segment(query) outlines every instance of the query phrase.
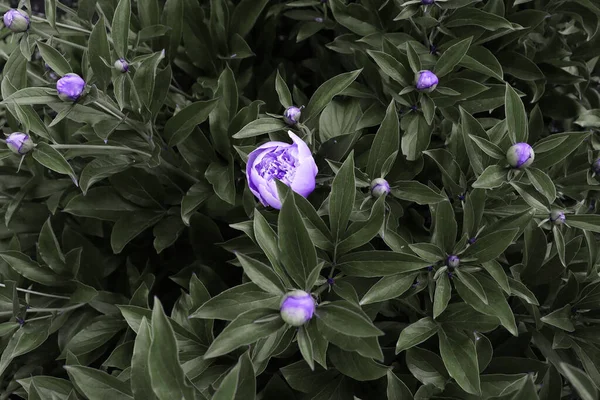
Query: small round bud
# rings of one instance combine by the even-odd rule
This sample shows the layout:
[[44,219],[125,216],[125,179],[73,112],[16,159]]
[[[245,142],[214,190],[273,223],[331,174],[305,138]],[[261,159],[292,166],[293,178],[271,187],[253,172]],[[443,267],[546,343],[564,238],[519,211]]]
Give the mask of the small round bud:
[[288,125],[294,125],[298,123],[300,119],[301,115],[301,109],[295,106],[291,106],[286,109],[283,114],[284,120]]
[[25,133],[19,132],[14,132],[8,136],[6,140],[6,143],[9,149],[16,154],[23,155],[31,151],[35,146],[29,135]]
[[20,32],[24,32],[28,30],[30,23],[29,15],[24,11],[17,9],[10,9],[4,14],[3,19],[4,25],[11,31],[16,33]]
[[535,157],[534,151],[530,145],[526,143],[516,143],[507,150],[506,157],[508,162],[510,166],[517,169],[530,166],[533,162]]
[[376,178],[378,179],[374,179],[371,183],[371,193],[373,197],[379,198],[379,197],[387,195],[390,191],[390,186],[388,182],[384,179],[382,178]]
[[476,243],[477,239],[476,237],[471,237],[473,238],[469,238],[468,241],[469,244],[472,245],[475,243]]
[[129,64],[128,63],[125,59],[121,58],[119,59],[117,59],[114,64],[114,68],[118,71],[122,73],[124,73],[128,72],[129,68]]
[[432,92],[438,86],[439,80],[437,76],[432,72],[428,70],[423,70],[415,73],[415,85],[417,90],[421,91]]
[[451,268],[457,268],[460,264],[460,260],[458,256],[454,255],[450,255],[448,257],[447,256],[446,265]]
[[557,210],[553,210],[550,214],[549,218],[552,223],[556,225],[561,225],[565,223],[566,217],[563,211]]
[[301,326],[310,320],[313,316],[315,309],[315,302],[312,296],[307,292],[300,290],[294,290],[286,294],[283,299],[280,306],[280,313],[283,320],[288,324],[292,326]]
[[592,171],[596,174],[600,174],[600,158],[599,158],[595,160],[591,167]]
[[58,80],[56,86],[59,98],[60,98],[64,101],[69,101],[76,102],[83,93],[85,86],[85,82],[79,75],[72,73],[68,73]]
[[435,0],[421,0],[421,4],[424,5],[430,5],[435,3]]
[[317,17],[313,19],[315,20],[314,21],[318,23],[322,23],[324,21],[322,17]]

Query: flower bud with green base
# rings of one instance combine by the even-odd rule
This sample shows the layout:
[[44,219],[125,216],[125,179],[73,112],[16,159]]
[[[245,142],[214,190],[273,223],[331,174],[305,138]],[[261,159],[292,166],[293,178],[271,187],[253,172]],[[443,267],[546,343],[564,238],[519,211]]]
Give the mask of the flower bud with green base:
[[128,72],[129,68],[129,64],[128,63],[125,59],[121,58],[119,59],[117,59],[114,64],[114,68],[118,71],[122,73],[124,73]]
[[454,255],[449,255],[446,260],[446,265],[451,268],[457,268],[460,264],[460,260],[458,256]]
[[69,101],[74,102],[78,100],[84,92],[85,86],[85,81],[78,75],[74,73],[68,73],[58,80],[56,84],[56,88],[58,93],[59,98],[64,101]]
[[417,90],[427,92],[432,92],[438,86],[439,80],[437,76],[432,72],[428,70],[423,70],[415,73],[415,86]]
[[384,179],[382,178],[376,178],[378,179],[374,179],[371,183],[371,193],[373,197],[379,198],[379,197],[387,195],[390,191],[390,186],[388,182]]
[[6,140],[6,144],[11,151],[16,154],[23,155],[31,151],[35,146],[35,145],[28,134],[20,132],[14,132],[8,136]]
[[10,9],[4,14],[3,19],[4,25],[10,30],[15,33],[27,31],[30,25],[29,15],[25,12],[21,10],[17,9]]
[[310,320],[313,316],[316,307],[314,298],[307,292],[300,290],[294,290],[286,294],[283,299],[280,306],[280,313],[283,320],[288,324],[296,327],[301,326]]
[[554,210],[550,213],[549,220],[555,225],[561,225],[565,223],[566,219],[566,217],[563,211],[558,210]]
[[421,4],[424,5],[430,5],[435,3],[435,0],[421,0]]
[[591,167],[591,168],[595,175],[600,175],[600,158],[599,158],[595,160]]
[[530,166],[533,162],[535,157],[534,151],[530,145],[526,143],[516,143],[507,150],[506,156],[508,164],[513,168],[519,169]]
[[300,119],[301,115],[301,109],[295,106],[291,106],[287,108],[286,109],[283,114],[284,121],[289,125],[294,125],[298,123]]

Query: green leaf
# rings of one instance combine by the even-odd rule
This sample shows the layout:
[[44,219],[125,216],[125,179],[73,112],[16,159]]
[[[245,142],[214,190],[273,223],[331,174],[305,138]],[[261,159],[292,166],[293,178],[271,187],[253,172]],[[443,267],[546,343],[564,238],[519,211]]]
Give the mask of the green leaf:
[[399,199],[414,202],[422,205],[431,204],[435,204],[445,200],[446,197],[438,193],[429,187],[417,181],[398,181],[394,183],[397,186],[393,188],[391,192],[393,196]]
[[110,81],[111,77],[111,69],[107,66],[103,60],[110,61],[111,57],[104,17],[101,16],[97,23],[94,26],[90,35],[88,46],[89,62],[92,69],[102,88],[106,87]]
[[371,241],[380,231],[384,223],[385,203],[385,197],[381,196],[374,204],[369,217],[367,221],[359,221],[352,224],[349,228],[349,233],[346,238],[339,243],[336,249],[337,255],[341,255],[353,249],[363,245]]
[[498,165],[489,165],[472,185],[473,188],[492,189],[499,187],[507,181],[507,170]]
[[509,136],[513,143],[527,142],[528,136],[528,124],[527,117],[523,103],[514,89],[508,84],[506,84],[505,100],[506,110],[506,118]]
[[422,70],[422,67],[420,59],[413,46],[410,42],[407,42],[406,46],[408,59],[411,69],[413,73],[416,73]]
[[433,209],[434,227],[431,242],[448,254],[452,252],[455,244],[457,232],[457,223],[455,217],[453,208],[449,201],[444,201],[435,205]]
[[315,91],[308,104],[305,113],[307,121],[317,116],[327,105],[334,97],[342,92],[351,85],[362,71],[362,69],[338,75],[330,79],[324,83]]
[[566,220],[568,225],[573,227],[592,232],[600,233],[600,215],[590,214],[579,214],[577,215],[568,215]]
[[134,399],[141,399],[153,400],[157,397],[152,390],[151,379],[149,371],[148,355],[152,341],[151,329],[147,319],[142,317],[141,323],[138,329],[131,360],[131,387]]
[[281,105],[285,108],[291,107],[293,104],[292,96],[288,87],[285,81],[281,76],[279,70],[277,70],[276,81],[276,91],[278,95],[279,99]]
[[462,269],[457,269],[456,272],[457,276],[465,286],[473,292],[484,304],[488,304],[487,296],[483,288],[477,279],[472,275],[467,272],[460,270]]
[[165,25],[171,28],[167,35],[167,38],[163,41],[165,50],[170,60],[174,60],[178,53],[178,47],[182,38],[183,24],[184,0],[166,0],[163,10],[163,21]]
[[149,109],[151,106],[155,87],[157,71],[158,66],[161,60],[164,59],[165,55],[163,51],[159,52],[156,52],[149,57],[143,60],[136,70],[133,79],[132,96],[136,95],[144,106]]
[[243,399],[254,400],[256,392],[256,384],[255,373],[252,361],[249,356],[249,352],[245,352],[239,359],[237,363],[222,380],[217,390],[211,399],[214,400],[230,400]]
[[77,388],[86,396],[91,399],[109,398],[115,400],[133,400],[130,385],[107,373],[97,369],[83,366],[73,365],[66,365],[64,367]]
[[178,399],[194,400],[194,390],[185,382],[185,376],[180,364],[177,344],[174,331],[164,312],[161,304],[159,300],[155,299],[152,315],[151,327],[152,339],[148,354],[148,371],[150,376],[152,388],[158,399],[162,400],[173,399],[174,397]]
[[231,17],[230,30],[229,34],[231,35],[236,33],[243,37],[247,35],[255,25],[258,18],[268,2],[268,0],[242,0],[235,8]]
[[68,351],[77,356],[84,355],[93,351],[104,345],[120,331],[127,326],[122,319],[116,319],[112,317],[99,317],[81,330],[69,341],[63,350],[60,357],[62,359],[66,358]]
[[317,266],[317,258],[315,249],[295,202],[295,197],[288,190],[288,194],[285,198],[278,218],[279,252],[281,260],[287,272],[290,276],[298,285],[298,287],[304,287],[306,280],[310,273]]
[[131,0],[119,0],[117,7],[116,7],[111,27],[111,35],[115,51],[119,57],[125,59],[127,55],[128,47],[128,42],[131,12]]
[[569,381],[576,391],[581,397],[582,400],[594,400],[598,398],[598,392],[592,381],[586,373],[580,369],[573,366],[565,362],[560,362],[561,371]]
[[344,235],[354,204],[356,188],[355,190],[354,161],[353,153],[351,153],[341,167],[335,177],[331,186],[331,191],[329,203],[330,225],[332,235],[335,242],[339,242],[341,237]]
[[65,282],[65,278],[57,274],[48,268],[41,266],[26,255],[16,251],[4,251],[0,253],[0,257],[5,262],[17,273],[27,279],[48,286],[63,286],[68,282]]
[[379,51],[367,50],[367,52],[375,62],[380,69],[387,75],[394,80],[399,83],[403,86],[409,86],[413,83],[406,79],[407,76],[412,75],[412,71],[410,72],[397,60],[392,56],[383,52]]
[[15,358],[33,351],[43,344],[47,339],[49,335],[50,324],[50,320],[39,320],[37,321],[32,321],[21,327],[12,335],[2,353],[0,360],[0,374],[3,374]]
[[[355,351],[363,356],[373,358],[382,361],[383,359],[383,354],[377,338],[376,336],[368,337],[357,337],[344,334],[330,328],[321,321],[320,319],[316,318],[315,328],[317,328],[318,332],[315,331],[311,338],[320,338],[327,343],[329,342],[346,351]],[[325,350],[329,347],[325,344]],[[316,346],[312,346],[315,350]],[[323,365],[325,363],[319,363]]]
[[477,355],[474,343],[464,333],[454,330],[444,329],[438,336],[441,356],[445,366],[452,378],[454,378],[462,389],[469,393],[477,395],[481,393]]
[[424,342],[438,332],[439,328],[438,324],[429,317],[425,317],[409,325],[401,331],[398,341],[397,341],[395,353],[398,354],[419,344]]
[[469,247],[464,253],[462,258],[468,258],[477,260],[477,262],[482,263],[493,260],[500,256],[513,241],[519,229],[507,229],[490,233],[490,234],[478,239],[476,243]]
[[270,117],[266,118],[261,118],[253,121],[244,126],[240,131],[233,135],[233,138],[238,139],[242,139],[246,138],[253,137],[281,130],[286,129],[287,125],[282,120],[275,118]]
[[482,137],[486,136],[485,130],[483,128],[476,119],[460,106],[461,120],[461,133],[468,157],[471,163],[472,168],[476,175],[480,175],[484,169],[482,157],[479,151],[473,146],[471,137],[477,136],[478,137]]
[[401,142],[401,146],[402,152],[406,157],[408,161],[414,161],[419,159],[424,151],[428,148],[431,138],[432,129],[430,125],[428,125],[423,115],[419,113],[411,113],[404,117],[408,122],[403,134]]
[[183,198],[181,205],[181,218],[185,225],[189,226],[191,217],[193,216],[195,212],[202,204],[205,201],[213,195],[212,188],[204,182],[201,181],[196,183],[191,187]]
[[434,295],[433,314],[433,318],[435,319],[446,310],[451,297],[451,292],[452,290],[449,278],[447,273],[442,273],[442,275],[437,279],[435,289]]
[[502,152],[501,148],[492,142],[482,137],[477,136],[473,135],[469,135],[469,138],[474,141],[481,150],[489,156],[498,160],[504,159],[507,156]]
[[247,276],[258,286],[267,292],[280,295],[284,295],[285,288],[281,280],[271,268],[263,263],[240,253],[236,253],[237,258],[242,266]]
[[556,310],[542,317],[541,316],[541,321],[548,324],[568,332],[572,332],[575,331],[575,326],[571,320],[572,314],[572,308],[571,304],[568,304],[563,307]]
[[195,102],[184,108],[166,122],[164,129],[164,134],[169,146],[175,146],[180,144],[189,136],[196,126],[206,121],[213,109],[217,106],[219,99],[214,99],[212,100]]
[[333,302],[324,304],[319,306],[315,312],[317,317],[329,328],[346,335],[358,337],[364,337],[379,336],[384,333],[374,326],[366,314],[358,307],[346,301],[335,301]]
[[408,368],[415,378],[426,385],[430,384],[443,390],[449,377],[447,372],[441,359],[437,354],[427,350],[416,347],[414,347],[407,350],[406,355],[406,363]]
[[387,251],[364,251],[352,253],[342,256],[338,262],[338,267],[346,274],[351,276],[372,277],[386,276],[419,270],[428,267],[430,263],[410,254],[399,253]]
[[67,74],[73,72],[67,60],[63,57],[61,53],[53,47],[43,42],[37,42],[37,46],[39,50],[40,54],[44,60],[52,70],[56,72],[59,76],[63,76]]
[[369,152],[369,156],[367,166],[367,174],[373,179],[382,176],[382,168],[385,161],[399,149],[399,141],[400,135],[398,118],[394,100],[392,100],[387,108],[385,116],[376,134]]
[[546,213],[550,213],[549,204],[547,198],[532,187],[519,182],[511,181],[510,184],[529,205],[538,211]]
[[495,31],[499,29],[507,29],[512,30],[513,28],[511,23],[505,19],[492,13],[484,11],[478,8],[470,7],[463,7],[454,12],[446,21],[444,25],[446,27],[478,26],[491,31]]
[[395,375],[392,370],[387,370],[387,400],[413,400],[412,394],[404,382]]
[[247,311],[259,308],[269,308],[277,310],[281,301],[281,297],[270,293],[266,293],[253,283],[246,283],[221,292],[217,295],[206,302],[189,317],[192,318],[219,319],[232,320],[236,318],[241,314]]
[[469,49],[473,38],[469,36],[469,38],[462,40],[455,44],[449,47],[441,56],[437,61],[434,69],[434,73],[440,78],[446,75],[451,72],[456,65],[459,64]]
[[303,357],[313,371],[314,371],[314,352],[312,342],[310,337],[305,327],[306,326],[301,326],[298,331],[297,338],[298,346]]
[[205,172],[205,177],[209,183],[213,185],[214,190],[218,197],[229,204],[234,205],[236,200],[236,189],[234,179],[234,174],[235,174],[233,162],[230,155],[229,163],[225,165],[223,163],[215,161],[209,165]]
[[556,197],[556,190],[555,186],[550,177],[540,170],[536,168],[530,167],[525,169],[525,170],[530,181],[538,192],[542,193],[548,200],[549,203],[552,204]]
[[344,351],[333,346],[328,353],[334,366],[343,374],[359,381],[369,381],[381,378],[387,374],[388,369],[386,366],[377,363],[371,359],[362,356],[357,353]]
[[408,274],[399,274],[383,277],[374,285],[365,294],[360,301],[361,305],[376,303],[399,297],[411,287],[418,273],[410,273]]
[[205,359],[214,358],[228,353],[241,346],[250,344],[279,330],[284,324],[283,320],[279,317],[270,319],[264,322],[259,320],[278,315],[273,310],[263,309],[253,309],[240,315],[229,324],[213,342],[205,354]]
[[78,185],[77,177],[73,169],[60,152],[44,142],[40,142],[36,147],[33,153],[34,159],[44,166],[58,173],[70,176],[74,183]]
[[20,379],[17,381],[28,393],[30,389],[35,386],[42,399],[52,399],[56,398],[61,400],[63,399],[67,400],[68,396],[74,389],[72,384],[67,380],[49,376],[38,375],[28,378]]
[[115,254],[119,254],[131,240],[135,238],[147,229],[153,226],[157,223],[164,217],[164,213],[155,211],[144,210],[140,210],[125,215],[118,220],[113,227],[110,240],[112,249]]

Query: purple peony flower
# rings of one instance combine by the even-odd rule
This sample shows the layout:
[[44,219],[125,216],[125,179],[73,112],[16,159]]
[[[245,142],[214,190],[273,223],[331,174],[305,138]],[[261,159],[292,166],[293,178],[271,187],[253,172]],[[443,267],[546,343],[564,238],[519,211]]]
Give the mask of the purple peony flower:
[[593,172],[598,175],[599,173],[600,175],[600,158],[599,158],[595,160],[591,167]]
[[508,162],[511,167],[515,168],[519,168],[526,167],[532,164],[534,160],[535,155],[533,149],[529,144],[525,143],[516,143],[508,149],[506,156]]
[[30,20],[28,14],[22,10],[16,9],[10,9],[4,14],[3,19],[4,24],[7,28],[13,32],[24,32],[28,30],[30,24]]
[[20,132],[14,132],[7,137],[6,142],[9,149],[16,154],[23,155],[27,153],[33,149],[35,145],[28,134]]
[[58,92],[58,96],[65,101],[77,101],[82,94],[84,90],[85,86],[85,82],[79,75],[72,73],[68,73],[61,78],[57,81],[56,88]]
[[460,264],[460,260],[458,256],[454,255],[449,255],[446,260],[446,264],[448,267],[455,268],[459,266]]
[[291,106],[286,109],[283,114],[284,120],[288,125],[294,125],[298,123],[300,119],[301,115],[301,109],[295,106]]
[[390,186],[388,182],[384,179],[382,178],[376,178],[378,179],[374,179],[371,183],[371,192],[372,196],[377,198],[386,195],[390,192]]
[[417,90],[431,92],[437,87],[439,80],[437,76],[432,72],[428,70],[423,70],[415,74],[415,85]]
[[301,326],[310,320],[313,316],[315,309],[315,301],[309,293],[301,290],[294,290],[286,294],[283,299],[280,306],[280,311],[282,319],[288,324],[294,326]]
[[553,210],[550,214],[549,218],[552,223],[556,225],[561,225],[565,223],[566,218],[564,212],[559,210]]
[[129,64],[128,63],[125,59],[121,58],[115,61],[114,66],[116,70],[122,73],[124,73],[128,72],[129,68]]
[[277,209],[281,209],[281,202],[278,195],[276,184],[276,179],[290,187],[295,192],[306,198],[315,189],[315,180],[318,170],[310,150],[304,141],[288,130],[289,137],[293,140],[293,144],[275,141],[265,143],[250,153],[247,160],[246,173],[249,187],[253,194],[266,206],[271,206]]

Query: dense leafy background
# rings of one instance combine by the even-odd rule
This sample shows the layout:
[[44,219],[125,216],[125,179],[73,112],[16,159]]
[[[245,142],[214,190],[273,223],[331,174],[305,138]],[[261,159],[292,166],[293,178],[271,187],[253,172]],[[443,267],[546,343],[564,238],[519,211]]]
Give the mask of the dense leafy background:
[[[2,69],[0,119],[4,132],[29,131],[38,147],[23,159],[4,149],[0,153],[0,186],[3,222],[0,226],[1,398],[73,399],[390,399],[597,399],[600,386],[600,311],[598,181],[590,167],[600,151],[599,30],[600,6],[593,0],[449,0],[425,7],[417,1],[389,0],[210,0],[81,0],[75,5],[46,0],[44,5],[28,0],[20,3],[33,15],[31,29],[22,35],[0,30]],[[244,174],[246,156],[264,140],[288,140],[281,114],[290,105],[305,106],[300,125],[291,128],[311,145],[319,167],[316,190],[307,200],[280,187],[284,204],[280,212],[260,206],[249,191]],[[286,327],[277,312],[283,292],[300,288],[316,294],[319,305],[314,319],[299,329]],[[88,83],[88,95],[74,106],[59,100],[53,85],[57,75],[78,72]],[[529,142],[537,154],[532,166],[522,171],[509,170],[504,153],[515,142]],[[441,78],[437,90],[427,94],[412,90],[415,71],[430,69]],[[370,181],[381,176],[391,182],[392,192],[376,201],[367,191]],[[566,225],[553,225],[547,220],[552,209],[566,212]],[[124,75],[111,66],[121,56],[132,64]],[[444,263],[448,254],[459,254],[461,266],[449,270]]]

